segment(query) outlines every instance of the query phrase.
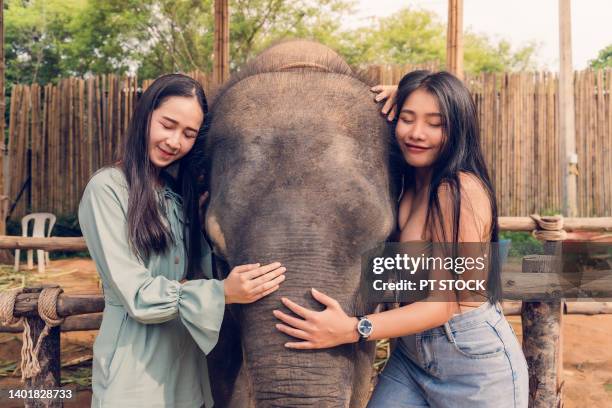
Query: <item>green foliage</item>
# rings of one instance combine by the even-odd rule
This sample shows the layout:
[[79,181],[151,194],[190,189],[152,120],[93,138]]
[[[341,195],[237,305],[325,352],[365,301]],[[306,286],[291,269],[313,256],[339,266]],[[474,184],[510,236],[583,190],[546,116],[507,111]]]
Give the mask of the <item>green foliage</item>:
[[277,0],[236,0],[230,3],[231,13],[230,31],[232,68],[238,67],[250,58],[274,42],[288,38],[311,38],[337,49],[341,17],[352,11],[354,4],[354,0],[295,0],[291,1]]
[[597,58],[589,61],[590,67],[597,69],[612,68],[612,43],[599,51]]
[[[198,69],[209,73],[212,68],[214,27],[213,0],[9,0],[5,2],[7,83],[49,82],[63,76],[129,72],[138,74],[140,78],[153,78],[163,73]],[[373,19],[372,26],[343,31],[339,22],[354,10],[355,0],[232,0],[230,4],[230,44],[231,68],[235,70],[248,59],[277,40],[295,37],[315,39],[336,49],[353,65],[372,63],[414,63],[437,62],[441,68],[445,65],[446,29],[433,12],[407,7],[388,17]],[[536,46],[530,43],[514,51],[506,41],[495,42],[486,36],[467,31],[465,35],[465,69],[470,73],[489,71],[532,69]]]
[[508,239],[512,241],[509,253],[509,257],[521,257],[526,255],[541,254],[543,253],[543,247],[542,243],[533,237],[530,233],[524,232],[504,231],[499,234],[499,239]]
[[538,47],[533,42],[523,46],[517,50],[513,51],[509,42],[503,39],[495,45],[490,38],[485,35],[468,32],[464,36],[465,45],[464,50],[464,67],[466,71],[470,73],[489,72],[513,71],[536,70],[534,57]]
[[141,28],[148,16],[147,5],[140,1],[128,0],[88,0],[82,12],[71,20],[67,28],[71,35],[71,39],[64,49],[66,66],[70,68],[75,75],[113,73],[123,74],[129,70],[141,56],[138,45],[146,46],[148,38],[146,32]]
[[212,70],[212,62],[214,27],[213,0],[186,0],[172,1],[166,0],[150,1],[133,9],[140,15],[136,33],[132,34],[130,40],[133,51],[132,57],[138,67],[138,75],[143,78],[155,78],[161,74],[169,72],[199,70],[208,72]]
[[[365,63],[415,63],[437,62],[440,67],[444,67],[446,63],[446,26],[442,24],[433,12],[410,8],[405,8],[388,17],[377,19],[373,27],[346,33],[342,46],[341,51],[350,63],[357,65]],[[505,40],[495,43],[485,35],[468,31],[464,32],[464,65],[466,72],[471,73],[536,69],[534,59],[537,49],[536,43],[529,43],[513,51],[509,42]]]
[[76,385],[77,390],[87,389],[91,389],[92,379],[92,371],[91,362],[87,362],[78,366],[64,367],[63,366],[61,374],[61,382],[62,386]]
[[17,363],[16,361],[4,360],[0,359],[0,377],[7,377],[12,376],[17,367]]
[[29,83],[33,82],[46,83],[62,76],[71,75],[70,70],[66,69],[65,58],[65,52],[70,43],[71,34],[68,28],[73,20],[84,10],[86,0],[44,0],[21,1],[12,0],[5,2],[5,38],[6,80],[7,84],[16,83]]
[[555,208],[545,208],[540,210],[539,214],[543,216],[552,216],[556,215],[561,214],[561,211],[559,209]]
[[423,63],[433,61],[442,61],[445,57],[445,48],[444,25],[437,21],[436,16],[430,12],[406,8],[388,17],[377,19],[372,28],[362,28],[346,33],[340,52],[347,58],[348,62],[355,65],[367,63]]
[[[153,78],[163,73],[194,70],[211,71],[212,63],[214,28],[213,0],[85,0],[53,1],[34,0],[29,2],[7,1],[7,43],[11,44],[6,53],[8,83],[48,82],[63,76],[109,73],[137,72],[141,78]],[[274,41],[291,36],[311,38],[327,43],[334,43],[333,35],[339,28],[339,17],[351,9],[353,0],[236,0],[230,3],[231,66],[235,68]]]

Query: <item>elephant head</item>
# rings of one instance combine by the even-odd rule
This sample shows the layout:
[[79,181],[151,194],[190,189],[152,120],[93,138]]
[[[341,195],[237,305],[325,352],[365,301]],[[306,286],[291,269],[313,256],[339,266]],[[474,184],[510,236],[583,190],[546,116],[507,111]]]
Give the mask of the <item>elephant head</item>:
[[[396,189],[389,163],[392,146],[388,125],[382,116],[367,83],[334,52],[321,44],[301,40],[284,42],[271,47],[249,62],[219,91],[211,107],[208,130],[203,148],[210,196],[204,222],[222,278],[234,266],[246,263],[281,261],[287,269],[286,279],[277,292],[255,303],[232,308],[233,322],[240,335],[224,329],[211,366],[211,381],[217,382],[215,396],[220,406],[290,407],[294,406],[347,407],[363,406],[369,393],[373,344],[353,344],[325,350],[297,351],[286,349],[283,345],[289,338],[275,329],[274,309],[282,308],[280,296],[286,296],[308,307],[321,310],[322,306],[311,297],[310,288],[314,287],[337,299],[349,316],[369,312],[373,309],[358,296],[361,254],[385,241],[395,227]],[[225,375],[215,375],[217,369],[226,370]]]

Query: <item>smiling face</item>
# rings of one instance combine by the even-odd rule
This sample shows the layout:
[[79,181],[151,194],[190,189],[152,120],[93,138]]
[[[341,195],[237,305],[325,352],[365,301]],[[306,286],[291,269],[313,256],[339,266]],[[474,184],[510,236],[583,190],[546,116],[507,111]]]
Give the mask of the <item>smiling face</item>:
[[401,108],[396,128],[395,135],[406,162],[410,165],[416,167],[430,167],[436,160],[444,143],[444,122],[436,98],[430,93],[420,88],[410,94]]
[[195,97],[171,96],[164,101],[153,112],[151,116],[149,136],[149,157],[155,168],[164,168],[185,156],[193,146],[204,117],[201,107]]

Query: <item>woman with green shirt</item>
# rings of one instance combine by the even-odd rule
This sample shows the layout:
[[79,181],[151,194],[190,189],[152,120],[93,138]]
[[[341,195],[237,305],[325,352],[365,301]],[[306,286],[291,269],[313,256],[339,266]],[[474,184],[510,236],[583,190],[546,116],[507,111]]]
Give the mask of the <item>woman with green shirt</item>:
[[[93,175],[85,189],[78,211],[80,226],[102,282],[105,304],[102,324],[94,345],[92,407],[213,407],[205,355],[216,345],[226,303],[252,303],[277,290],[284,277],[285,268],[277,262],[268,265],[252,264],[235,267],[224,281],[212,279],[210,249],[201,234],[195,176],[187,159],[197,137],[201,137],[207,105],[203,89],[197,81],[178,73],[160,77],[142,94],[131,121],[122,158],[116,165],[104,168]],[[178,164],[178,175],[175,179],[164,170],[172,163]]]

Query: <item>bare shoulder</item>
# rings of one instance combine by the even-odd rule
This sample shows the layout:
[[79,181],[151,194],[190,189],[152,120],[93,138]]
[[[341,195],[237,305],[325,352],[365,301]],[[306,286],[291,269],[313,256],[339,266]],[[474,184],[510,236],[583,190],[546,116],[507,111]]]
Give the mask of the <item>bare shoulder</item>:
[[[486,204],[490,206],[489,197],[488,193],[483,182],[474,175],[466,172],[459,172],[459,186],[462,199],[466,198],[473,202],[477,202],[480,204]],[[437,191],[438,197],[441,202],[450,199],[450,192],[451,188],[449,182],[442,182],[439,186]]]
[[462,197],[469,198],[472,202],[488,206],[490,207],[490,202],[488,193],[483,182],[479,179],[473,174],[465,172],[460,172],[459,177],[461,187]]
[[[492,208],[488,192],[483,182],[474,175],[466,172],[460,172],[459,177],[459,186],[461,198],[460,215],[460,235],[467,241],[475,241],[485,239],[490,235]],[[453,214],[454,202],[449,183],[445,182],[440,185],[437,192],[442,214]]]

